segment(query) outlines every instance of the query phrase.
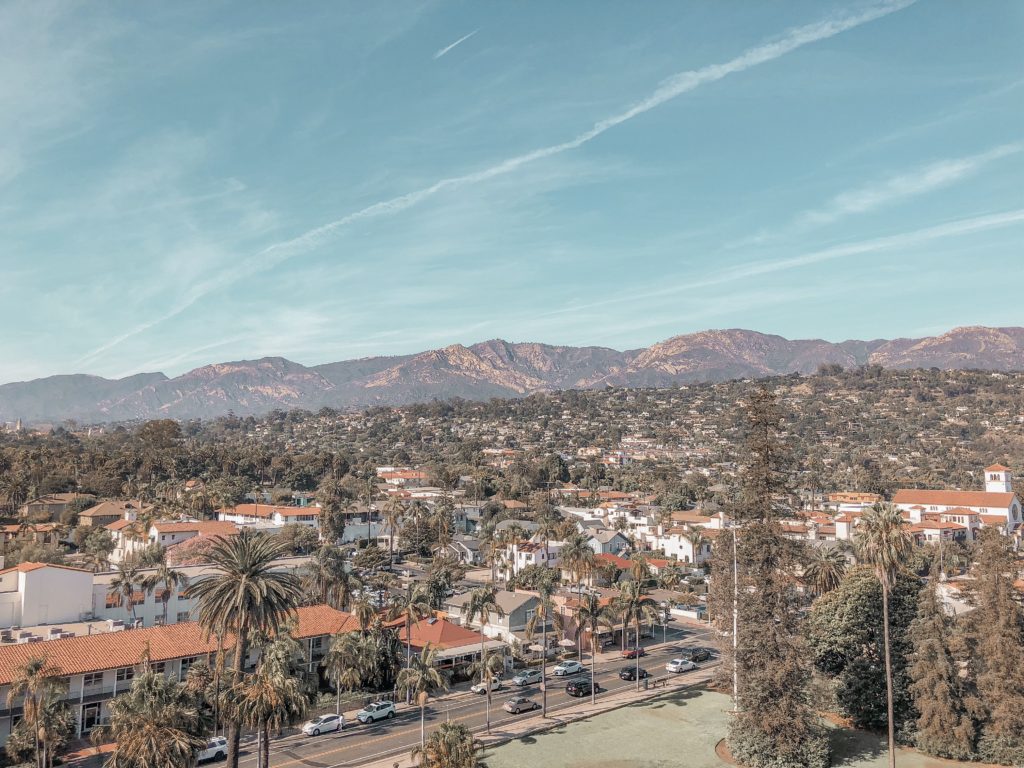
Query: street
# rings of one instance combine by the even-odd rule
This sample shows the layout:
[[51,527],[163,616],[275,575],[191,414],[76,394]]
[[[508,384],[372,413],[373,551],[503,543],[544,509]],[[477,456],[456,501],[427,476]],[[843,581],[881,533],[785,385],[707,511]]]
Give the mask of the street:
[[[364,725],[350,718],[342,732],[309,737],[299,734],[287,735],[271,743],[271,764],[276,768],[336,768],[358,765],[391,756],[406,756],[420,741],[419,707],[399,705],[398,716],[392,720]],[[640,660],[640,666],[648,671],[652,680],[666,677],[665,664],[683,647],[695,646],[712,647],[712,631],[705,626],[687,625],[668,628],[665,634],[669,644],[662,644],[663,632],[660,625],[644,645],[649,654]],[[475,732],[483,732],[486,724],[486,697],[461,690],[467,684],[426,705],[426,734],[446,720],[463,723]],[[635,665],[635,661],[618,658],[618,649],[599,654],[596,666],[596,678],[602,689],[597,699],[637,685],[634,681],[622,681],[618,673],[623,667]],[[493,726],[539,716],[539,711],[514,715],[502,710],[502,704],[511,697],[523,695],[540,704],[542,695],[539,685],[516,688],[506,681],[504,687],[492,695],[490,715]],[[585,656],[583,661],[588,670],[580,676],[554,677],[549,663],[547,678],[549,715],[590,699],[570,697],[565,691],[565,685],[571,678],[589,676],[589,657]],[[256,768],[255,742],[248,740],[244,743],[240,764],[246,768]],[[700,666],[716,663],[714,658]]]

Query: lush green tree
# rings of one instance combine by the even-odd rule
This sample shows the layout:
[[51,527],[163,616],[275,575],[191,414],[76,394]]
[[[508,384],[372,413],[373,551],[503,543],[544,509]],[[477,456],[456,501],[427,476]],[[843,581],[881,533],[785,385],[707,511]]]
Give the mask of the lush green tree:
[[368,676],[367,670],[371,662],[367,657],[366,646],[360,633],[346,632],[335,635],[331,640],[329,649],[321,662],[327,677],[335,687],[337,695],[336,702],[336,713],[341,714],[341,694],[343,690],[354,691],[362,686],[364,678]]
[[142,583],[144,578],[136,562],[132,557],[118,563],[115,575],[108,584],[107,592],[109,596],[116,597],[128,608],[130,619],[134,624],[136,618],[135,603],[134,596],[136,591],[143,589]]
[[412,750],[412,759],[419,761],[420,768],[478,768],[481,764],[478,758],[479,743],[468,728],[461,723],[445,722],[440,725],[425,742]]
[[841,582],[847,568],[846,556],[839,549],[832,547],[812,547],[809,552],[803,567],[803,581],[814,595],[822,595],[837,588]]
[[428,593],[424,585],[410,583],[404,592],[392,596],[389,608],[389,618],[394,619],[400,618],[404,620],[406,636],[406,665],[410,664],[412,658],[411,643],[412,627],[414,623],[433,615],[433,610],[430,604]]
[[[885,730],[888,719],[884,659],[882,585],[868,566],[856,566],[849,571],[839,587],[815,600],[805,627],[809,649],[816,668],[835,681],[837,703],[857,727],[873,730]],[[920,580],[905,572],[898,575],[890,591],[890,628],[895,695],[894,699],[895,727],[900,732],[909,730],[916,714],[910,694],[909,658],[913,650],[908,631],[916,615]]]
[[[641,581],[634,579],[620,584],[620,592],[614,597],[623,625],[623,635],[625,635],[629,624],[633,623],[635,631],[635,647],[640,649],[641,623],[655,623],[659,617],[657,602],[647,594]],[[640,658],[638,654],[635,658],[636,666],[636,688],[640,691],[641,681],[639,673],[640,665]]]
[[421,751],[425,746],[425,709],[431,694],[437,690],[447,689],[447,681],[444,675],[437,667],[436,650],[428,645],[422,649],[419,655],[413,657],[411,663],[399,672],[396,682],[396,691],[401,695],[409,697],[415,700],[420,709],[421,717],[420,727],[421,733],[420,745]]
[[185,572],[168,565],[164,559],[157,566],[155,572],[142,578],[141,585],[145,592],[152,594],[160,589],[159,599],[162,605],[163,623],[168,625],[169,613],[169,602],[173,593],[187,588],[190,582],[189,576]]
[[[265,534],[244,530],[229,538],[217,537],[210,551],[210,560],[216,569],[215,573],[193,583],[188,592],[198,600],[198,620],[208,634],[214,634],[219,638],[234,637],[233,666],[235,680],[241,677],[252,638],[257,633],[268,635],[280,633],[302,599],[301,580],[291,572],[274,569],[273,562],[284,553],[281,541]],[[240,731],[240,723],[234,718],[228,722],[228,768],[237,768]]]
[[[608,605],[603,605],[599,595],[591,592],[586,592],[579,596],[576,612],[576,623],[579,628],[578,637],[579,643],[579,632],[585,631],[589,633],[591,642],[590,657],[591,679],[596,681],[596,656],[598,652],[599,633],[602,627],[612,628],[618,619],[617,612]],[[591,687],[591,703],[596,701],[596,686]]]
[[[45,655],[31,658],[16,669],[8,689],[7,700],[8,707],[12,708],[20,701],[28,735],[27,744],[15,742],[15,749],[22,753],[28,751],[33,755],[37,768],[45,768],[52,763],[52,753],[48,757],[46,747],[53,741],[57,741],[61,731],[59,723],[60,713],[57,707],[67,689],[67,684],[59,675],[57,670],[48,664]],[[52,732],[48,739],[48,731]]]
[[1024,765],[1024,665],[1021,661],[1024,650],[1024,616],[1013,583],[1018,565],[1007,538],[993,528],[986,528],[981,531],[976,547],[975,563],[972,572],[974,579],[973,601],[976,607],[965,619],[969,652],[969,673],[975,689],[974,709],[980,722],[978,753],[983,761],[1011,765]]
[[893,583],[909,555],[911,547],[910,537],[900,511],[893,506],[878,504],[862,516],[854,532],[854,539],[858,560],[871,566],[882,588],[884,658],[885,664],[889,767],[895,768],[895,731],[894,686],[890,631],[889,598]]
[[951,650],[952,620],[946,613],[936,591],[936,580],[932,579],[920,592],[916,618],[910,628],[913,651],[909,674],[911,681],[909,688],[918,715],[914,725],[916,746],[926,753],[956,760],[969,760],[973,758],[976,729],[965,704],[964,687],[955,658]]
[[340,610],[346,610],[350,607],[355,590],[361,586],[361,581],[349,567],[342,552],[336,546],[325,543],[317,549],[301,575],[302,585],[307,604],[325,604]]
[[205,745],[210,724],[204,715],[199,698],[188,691],[186,687],[162,674],[146,671],[134,679],[130,690],[110,701],[110,724],[100,732],[117,743],[117,749],[111,753],[106,763],[107,768],[193,768],[197,754]]
[[12,730],[5,744],[5,751],[13,762],[28,762],[34,759],[37,746],[40,750],[40,757],[43,768],[51,768],[59,751],[76,738],[77,722],[74,712],[66,701],[62,700],[63,694],[53,693],[46,695],[37,711],[38,725],[36,731],[29,720],[23,718]]

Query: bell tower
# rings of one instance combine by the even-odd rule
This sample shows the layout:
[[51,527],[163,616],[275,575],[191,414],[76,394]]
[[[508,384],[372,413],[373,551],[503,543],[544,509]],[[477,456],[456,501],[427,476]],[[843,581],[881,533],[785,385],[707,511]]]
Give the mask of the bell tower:
[[1000,464],[995,464],[984,469],[985,477],[985,488],[986,492],[999,493],[1005,493],[1012,492],[1012,479],[1010,469]]

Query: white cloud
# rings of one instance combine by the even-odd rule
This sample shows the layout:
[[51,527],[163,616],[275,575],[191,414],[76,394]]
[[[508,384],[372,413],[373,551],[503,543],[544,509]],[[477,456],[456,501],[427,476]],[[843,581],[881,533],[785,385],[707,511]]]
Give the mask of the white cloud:
[[440,49],[433,55],[433,59],[436,60],[444,56],[456,47],[474,36],[480,30],[477,29],[458,39],[452,43]]

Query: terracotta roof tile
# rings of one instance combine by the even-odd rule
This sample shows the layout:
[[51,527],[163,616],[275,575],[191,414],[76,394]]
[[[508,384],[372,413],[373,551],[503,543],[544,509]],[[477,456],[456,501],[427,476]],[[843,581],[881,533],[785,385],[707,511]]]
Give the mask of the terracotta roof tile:
[[902,489],[897,492],[893,500],[895,504],[911,504],[968,507],[1008,508],[1014,499],[1016,494],[1010,492],[999,492],[944,490],[926,490]]

